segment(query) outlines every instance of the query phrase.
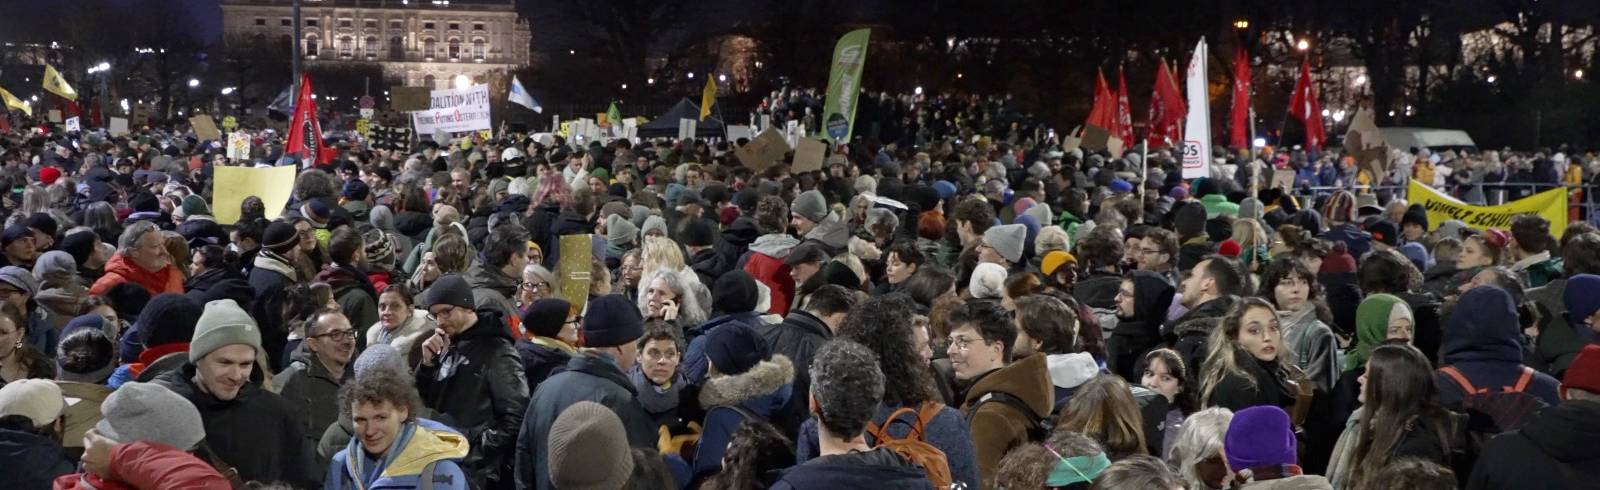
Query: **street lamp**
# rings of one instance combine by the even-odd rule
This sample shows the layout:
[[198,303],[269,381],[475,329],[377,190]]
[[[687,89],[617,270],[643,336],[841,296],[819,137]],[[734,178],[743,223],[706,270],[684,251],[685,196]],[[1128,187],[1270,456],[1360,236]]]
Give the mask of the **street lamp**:
[[923,94],[923,89],[921,86],[917,86],[914,90],[914,95],[919,95],[919,96]]
[[1241,30],[1249,28],[1249,21],[1245,19],[1238,19],[1233,22],[1233,26],[1237,29],[1241,29]]
[[1364,74],[1360,74],[1355,78],[1354,82],[1355,86],[1360,86],[1366,84],[1368,80],[1367,76]]
[[[717,77],[719,82],[726,82],[727,78],[725,74],[719,74]],[[1579,76],[1581,77],[1581,69],[1579,72]]]
[[655,82],[655,80],[652,76],[651,78],[647,78],[647,84],[649,85],[653,85]]
[[695,75],[695,73],[693,72],[688,72],[687,74],[687,78],[690,79],[694,79]]
[[195,88],[199,86],[200,85],[200,81],[199,80],[195,78],[191,78],[188,82],[188,86],[191,88]]
[[1576,69],[1573,74],[1574,78],[1579,80],[1583,79],[1584,75],[1584,71],[1581,69]]
[[1296,43],[1296,48],[1301,51],[1305,51],[1309,49],[1309,43],[1306,39],[1302,38]]
[[102,62],[98,64],[87,69],[87,73],[91,75],[109,70],[110,66],[109,62]]
[[453,82],[455,88],[460,89],[464,89],[470,86],[471,81],[465,74],[459,74],[454,77]]
[[225,87],[221,89],[220,93],[225,96],[231,94],[235,91],[235,87]]

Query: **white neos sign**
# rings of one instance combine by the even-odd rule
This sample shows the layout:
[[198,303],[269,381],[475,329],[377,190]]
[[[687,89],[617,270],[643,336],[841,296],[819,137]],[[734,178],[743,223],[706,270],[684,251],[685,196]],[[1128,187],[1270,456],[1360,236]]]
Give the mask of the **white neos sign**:
[[478,85],[463,89],[432,90],[430,109],[411,112],[415,130],[418,134],[430,134],[440,131],[454,133],[487,130],[492,130],[488,85]]

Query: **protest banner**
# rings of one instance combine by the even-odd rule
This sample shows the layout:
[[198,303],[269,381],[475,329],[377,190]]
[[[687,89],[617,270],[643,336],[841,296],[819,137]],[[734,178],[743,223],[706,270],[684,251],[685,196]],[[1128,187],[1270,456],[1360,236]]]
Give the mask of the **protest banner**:
[[795,153],[791,173],[800,173],[821,170],[823,165],[827,144],[819,140],[804,137],[795,148]]
[[1184,127],[1182,151],[1182,178],[1187,179],[1210,177],[1212,160],[1208,83],[1206,66],[1208,49],[1203,37],[1197,44],[1188,67],[1185,88],[1188,104]]
[[1558,237],[1563,235],[1568,223],[1566,188],[1560,187],[1539,193],[1532,196],[1496,206],[1476,206],[1467,204],[1415,180],[1409,180],[1407,199],[1412,203],[1421,205],[1426,209],[1430,228],[1436,228],[1446,220],[1460,220],[1470,228],[1477,229],[1494,228],[1504,230],[1509,229],[1512,217],[1517,215],[1528,214],[1540,215],[1550,222],[1550,235]]
[[79,117],[73,116],[75,117],[67,118],[64,124],[66,131],[71,132],[76,132],[81,131],[81,125]]
[[860,94],[860,80],[867,53],[870,29],[858,29],[845,34],[836,44],[833,55],[823,114],[823,137],[829,141],[839,143],[849,142],[852,133],[857,104]]
[[245,160],[250,158],[251,139],[249,134],[244,132],[233,132],[228,135],[226,154],[229,159],[236,160]]
[[260,198],[264,204],[266,220],[276,219],[281,213],[291,194],[298,169],[293,165],[263,168],[220,166],[214,168],[214,187],[212,209],[216,221],[220,224],[232,224],[238,221],[240,212],[240,205],[245,198],[252,196]]
[[219,141],[222,137],[222,132],[217,126],[214,120],[209,115],[201,114],[188,119],[197,137],[202,140]]
[[390,106],[391,110],[406,112],[431,109],[430,89],[425,87],[390,87]]
[[431,91],[431,108],[412,112],[414,128],[420,133],[430,133],[438,131],[457,133],[492,129],[490,110],[490,99],[488,85],[477,85],[463,89],[448,89]]
[[53,109],[48,111],[47,117],[49,122],[56,123],[63,123],[62,111],[55,109]]
[[1388,182],[1388,164],[1390,148],[1375,122],[1375,114],[1370,108],[1359,108],[1353,115],[1343,143],[1346,154],[1354,159],[1358,170],[1365,170],[1374,182]]
[[749,143],[735,151],[735,155],[743,165],[757,172],[761,172],[779,162],[790,149],[783,137],[779,132],[773,129],[768,129],[760,134]]
[[582,234],[580,235],[560,235],[560,259],[558,263],[558,281],[560,285],[560,297],[566,300],[579,311],[583,311],[589,292],[592,279],[592,265],[594,261],[593,234]]

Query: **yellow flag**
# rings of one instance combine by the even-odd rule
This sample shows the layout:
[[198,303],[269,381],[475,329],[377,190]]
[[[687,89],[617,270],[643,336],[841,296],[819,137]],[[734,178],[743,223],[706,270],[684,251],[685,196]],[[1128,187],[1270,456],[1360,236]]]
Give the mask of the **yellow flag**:
[[3,100],[5,108],[16,109],[31,117],[32,115],[31,107],[27,103],[16,97],[11,93],[0,87],[0,100]]
[[47,64],[44,69],[43,86],[45,90],[67,99],[76,101],[78,97],[77,93],[53,67]]
[[702,100],[699,117],[701,121],[705,120],[711,113],[711,108],[714,104],[716,99],[717,89],[716,82],[714,78],[708,74],[707,78],[707,82],[702,94]]

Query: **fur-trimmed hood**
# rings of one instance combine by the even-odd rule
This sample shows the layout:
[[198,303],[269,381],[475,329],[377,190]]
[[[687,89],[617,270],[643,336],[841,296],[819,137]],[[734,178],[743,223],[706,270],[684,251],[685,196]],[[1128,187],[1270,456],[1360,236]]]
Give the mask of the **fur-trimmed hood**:
[[792,361],[784,355],[774,354],[771,358],[760,362],[743,374],[716,377],[706,380],[698,397],[702,407],[727,406],[740,404],[759,413],[769,414],[783,406],[790,396],[795,373]]

